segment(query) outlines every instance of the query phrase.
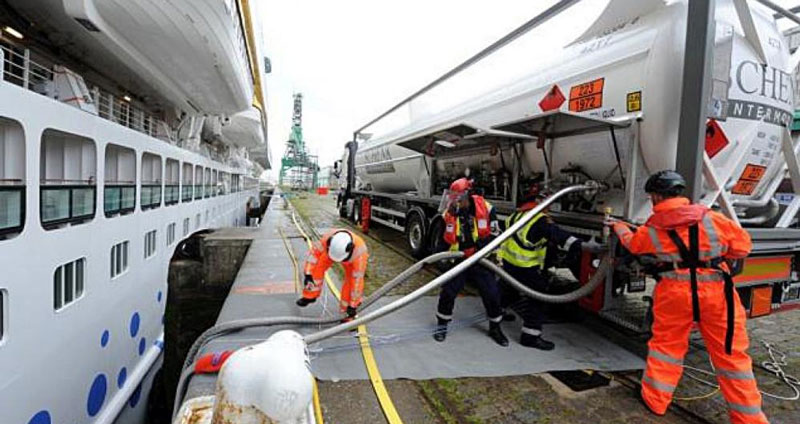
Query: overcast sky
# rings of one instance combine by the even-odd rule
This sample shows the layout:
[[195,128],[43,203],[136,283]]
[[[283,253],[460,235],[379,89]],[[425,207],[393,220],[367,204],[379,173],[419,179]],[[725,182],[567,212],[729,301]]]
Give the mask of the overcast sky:
[[[266,78],[269,126],[269,142],[273,160],[272,175],[276,175],[291,127],[292,93],[301,91],[304,96],[303,119],[304,137],[312,154],[319,154],[321,166],[327,166],[340,157],[345,142],[351,138],[354,130],[443,73],[555,3],[555,0],[414,0],[394,1],[356,0],[335,1],[317,0],[295,0],[291,1],[259,1],[263,27],[265,54],[272,62],[272,72]],[[523,69],[555,52],[582,32],[602,10],[608,0],[584,0],[564,17],[542,27],[508,48],[511,57],[504,62],[486,63],[482,74],[508,78],[500,69],[515,68]],[[788,5],[798,1],[785,0],[777,3]],[[444,97],[432,92],[430,98]]]

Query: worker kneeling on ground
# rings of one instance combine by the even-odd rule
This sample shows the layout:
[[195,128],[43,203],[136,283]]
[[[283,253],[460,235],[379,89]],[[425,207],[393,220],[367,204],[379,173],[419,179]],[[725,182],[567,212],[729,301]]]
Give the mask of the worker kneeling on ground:
[[[545,274],[548,246],[560,248],[569,252],[576,259],[581,248],[581,240],[560,229],[543,211],[538,214],[516,233],[505,241],[498,251],[498,258],[502,259],[504,270],[521,283],[536,291],[545,291],[547,284],[547,278]],[[545,318],[544,304],[524,295],[506,283],[502,287],[502,302],[504,306],[515,304],[523,320],[520,342],[523,346],[544,350],[552,350],[555,344],[542,338],[542,325]],[[506,228],[509,228],[522,218],[526,213],[537,206],[539,201],[545,197],[536,183],[520,201],[516,211],[506,221]]]
[[295,302],[299,307],[304,307],[313,302],[320,296],[325,273],[331,266],[333,262],[341,263],[345,272],[344,280],[341,290],[340,309],[346,316],[341,322],[351,321],[356,315],[356,310],[362,301],[365,273],[368,261],[368,251],[365,243],[362,238],[350,231],[343,229],[334,229],[323,236],[321,240],[313,244],[306,260],[304,268],[305,278],[303,296]]
[[[450,245],[450,250],[464,252],[466,258],[476,251],[487,245],[493,237],[492,232],[500,231],[493,206],[480,195],[470,195],[471,182],[464,177],[452,183],[449,190],[450,202],[444,216],[445,224],[444,241]],[[439,297],[437,311],[437,327],[433,336],[436,341],[443,342],[446,337],[448,324],[452,319],[455,299],[468,280],[477,286],[490,322],[489,336],[499,345],[507,347],[508,341],[500,327],[503,316],[500,304],[500,289],[494,273],[481,266],[475,264],[443,285]]]
[[688,339],[693,321],[697,323],[715,369],[720,388],[728,404],[731,423],[768,423],[761,409],[761,398],[752,370],[752,360],[746,352],[748,345],[745,311],[734,287],[726,259],[746,258],[752,248],[749,234],[733,221],[701,205],[695,205],[680,195],[686,184],[681,175],[673,171],[662,171],[650,176],[644,190],[651,196],[653,215],[633,233],[625,223],[615,221],[609,222],[624,247],[634,254],[654,256],[659,263],[655,271],[658,281],[654,293],[652,336],[648,344],[649,352],[641,390],[643,400],[655,414],[665,414],[683,370],[682,363],[688,348]]

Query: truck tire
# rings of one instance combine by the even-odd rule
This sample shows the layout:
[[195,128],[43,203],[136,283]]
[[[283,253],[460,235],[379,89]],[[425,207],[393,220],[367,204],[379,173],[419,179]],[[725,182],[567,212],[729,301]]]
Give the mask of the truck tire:
[[443,238],[445,230],[445,224],[443,219],[439,218],[434,218],[430,226],[429,237],[428,239],[429,253],[432,254],[440,252],[447,250],[447,247],[444,242]]
[[424,258],[427,254],[430,246],[427,237],[429,232],[425,220],[420,214],[421,213],[412,212],[409,216],[406,222],[406,236],[407,242],[413,256],[418,259]]
[[352,222],[356,224],[357,225],[360,223],[361,219],[361,203],[362,199],[360,198],[355,198],[353,204],[352,216],[351,218]]

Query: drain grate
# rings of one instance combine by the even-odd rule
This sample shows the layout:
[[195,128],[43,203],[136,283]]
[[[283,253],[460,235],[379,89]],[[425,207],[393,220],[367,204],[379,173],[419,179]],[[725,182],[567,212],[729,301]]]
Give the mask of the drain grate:
[[550,374],[575,392],[580,392],[609,385],[610,380],[596,372],[589,372],[581,370],[577,370],[575,371],[556,371],[550,372]]

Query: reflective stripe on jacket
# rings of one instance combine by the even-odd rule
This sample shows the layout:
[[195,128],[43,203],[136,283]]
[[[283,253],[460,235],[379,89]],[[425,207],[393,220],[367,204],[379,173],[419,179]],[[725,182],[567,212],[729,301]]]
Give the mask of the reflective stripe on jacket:
[[[716,258],[739,259],[748,256],[752,246],[749,234],[737,224],[719,213],[699,205],[690,205],[688,198],[678,197],[665,200],[654,206],[654,213],[646,223],[633,232],[624,223],[616,223],[613,228],[623,246],[634,254],[652,254],[660,261],[667,263],[680,263],[682,260],[679,249],[670,238],[669,231],[673,229],[685,244],[689,246],[689,227],[697,222],[698,228],[699,261],[709,261]],[[711,268],[697,268],[698,280],[722,281],[719,271]],[[684,267],[673,271],[662,273],[663,278],[669,280],[687,280],[690,271]]]
[[[472,239],[477,246],[478,240],[485,239],[491,236],[491,213],[494,207],[481,196],[473,195],[472,199],[475,206],[475,216],[472,217]],[[445,226],[444,241],[450,245],[450,251],[460,251],[459,240],[462,235],[460,220],[447,210],[444,215]]]
[[[502,245],[497,256],[507,263],[521,268],[544,267],[547,250],[547,238],[542,238],[534,243],[528,240],[528,233],[536,222],[545,217],[545,213],[539,213],[512,237],[508,238]],[[517,211],[506,220],[506,228],[510,228],[515,223],[528,211]]]

